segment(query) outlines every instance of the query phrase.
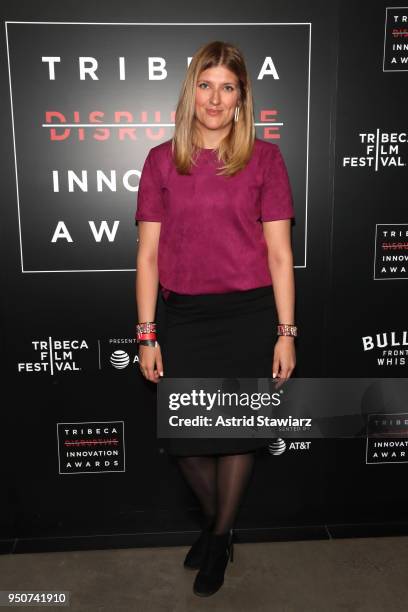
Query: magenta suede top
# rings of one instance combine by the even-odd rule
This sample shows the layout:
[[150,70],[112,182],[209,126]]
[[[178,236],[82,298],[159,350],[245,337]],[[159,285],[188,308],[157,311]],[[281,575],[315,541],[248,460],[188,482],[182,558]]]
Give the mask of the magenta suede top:
[[200,149],[196,164],[192,166],[191,175],[179,175],[171,158],[171,139],[150,149],[144,164],[139,184],[136,221],[152,221],[161,222],[158,255],[159,281],[163,295],[166,299],[170,291],[191,295],[237,291],[273,285],[268,263],[268,249],[263,233],[262,221],[269,221],[294,218],[292,193],[285,163],[278,145],[256,138],[251,158],[246,167],[233,177],[216,176],[217,167],[223,163],[217,160],[215,149]]

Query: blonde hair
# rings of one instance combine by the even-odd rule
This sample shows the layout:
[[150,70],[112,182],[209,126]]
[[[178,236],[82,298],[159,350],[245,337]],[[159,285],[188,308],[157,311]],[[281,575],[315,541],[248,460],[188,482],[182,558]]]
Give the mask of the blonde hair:
[[224,163],[219,174],[230,176],[234,175],[246,165],[251,156],[255,138],[255,129],[253,113],[253,100],[251,83],[243,55],[237,47],[226,42],[218,41],[213,41],[199,48],[192,58],[182,85],[175,115],[175,129],[172,141],[172,150],[173,160],[177,169],[180,174],[188,174],[198,152],[198,147],[202,146],[199,135],[195,127],[195,102],[197,82],[202,71],[217,66],[224,66],[236,75],[239,83],[239,117],[237,122],[233,120],[231,129],[227,136],[223,138],[218,148],[218,159]]

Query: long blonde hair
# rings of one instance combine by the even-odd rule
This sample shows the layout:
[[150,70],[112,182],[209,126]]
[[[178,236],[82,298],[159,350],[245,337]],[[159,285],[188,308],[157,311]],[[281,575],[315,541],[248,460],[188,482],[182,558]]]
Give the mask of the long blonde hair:
[[253,113],[253,100],[251,83],[243,55],[237,47],[229,43],[220,41],[213,41],[199,48],[192,58],[182,85],[175,115],[175,129],[172,141],[172,151],[173,159],[179,174],[188,174],[198,152],[198,147],[202,146],[199,135],[195,127],[195,101],[197,82],[202,71],[212,67],[222,65],[235,74],[239,82],[239,113],[238,122],[234,121],[229,133],[221,142],[218,148],[218,159],[224,163],[219,174],[230,176],[234,175],[246,165],[251,156],[255,138],[255,129]]

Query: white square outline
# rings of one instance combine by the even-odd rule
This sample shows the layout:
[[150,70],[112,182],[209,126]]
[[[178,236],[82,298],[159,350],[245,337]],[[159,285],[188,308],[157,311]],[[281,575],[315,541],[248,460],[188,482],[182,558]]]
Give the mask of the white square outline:
[[400,277],[380,278],[376,277],[376,262],[377,240],[377,229],[379,225],[384,226],[390,225],[395,226],[395,225],[402,226],[407,226],[408,223],[375,223],[375,240],[374,251],[373,274],[373,280],[376,281],[378,280],[383,281],[391,280],[389,281],[395,281],[407,279],[408,277]]
[[20,206],[18,183],[17,160],[15,139],[14,118],[9,48],[8,33],[8,24],[53,25],[118,25],[122,26],[139,25],[163,25],[167,26],[178,25],[186,25],[190,26],[195,25],[201,26],[214,25],[282,25],[287,26],[304,25],[309,26],[308,80],[307,105],[307,124],[306,157],[305,209],[304,252],[304,263],[292,267],[305,269],[307,266],[307,238],[308,208],[309,159],[310,100],[311,55],[311,22],[67,22],[45,21],[17,21],[7,20],[5,24],[8,70],[11,107],[15,171],[18,214],[21,272],[24,273],[59,273],[82,272],[137,272],[136,268],[126,269],[86,269],[76,270],[72,269],[58,270],[24,270],[23,263],[23,255],[21,229]]
[[[407,463],[408,461],[408,457],[406,461],[381,461],[375,462],[371,461],[367,461],[368,455],[368,442],[369,438],[367,432],[366,439],[366,465],[372,465],[383,464],[392,465],[396,464]],[[408,417],[408,412],[405,412],[401,413],[371,413],[367,416],[384,416],[403,415],[407,415]]]
[[383,59],[382,68],[382,72],[407,72],[408,68],[404,70],[405,69],[398,70],[386,69],[384,68],[385,64],[385,60],[386,40],[386,28],[388,20],[388,10],[397,9],[406,9],[408,12],[408,6],[406,7],[385,7],[385,13],[384,34]]
[[[78,421],[74,422],[57,422],[56,425],[57,440],[58,462],[59,474],[62,475],[90,474],[115,473],[121,473],[126,471],[125,444],[125,422],[122,420],[114,420],[110,421],[90,421],[82,422]],[[123,460],[124,470],[112,470],[79,472],[61,472],[60,469],[61,465],[60,454],[60,446],[58,432],[58,425],[67,425],[90,424],[94,424],[97,423],[122,423],[123,425],[122,435],[123,447]]]

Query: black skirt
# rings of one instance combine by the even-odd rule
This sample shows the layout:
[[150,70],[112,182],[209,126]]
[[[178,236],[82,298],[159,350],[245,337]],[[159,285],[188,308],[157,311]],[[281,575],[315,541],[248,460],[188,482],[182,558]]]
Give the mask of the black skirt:
[[[277,317],[272,285],[242,291],[237,291],[219,294],[188,295],[171,292],[166,300],[162,298],[164,306],[163,316],[160,326],[158,337],[162,352],[164,377],[196,378],[245,378],[272,377],[273,350],[276,341]],[[261,450],[267,446],[269,440],[258,438],[157,438],[160,445],[171,455],[202,455],[242,453]]]

